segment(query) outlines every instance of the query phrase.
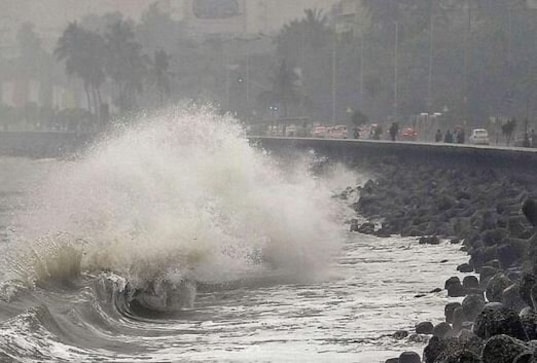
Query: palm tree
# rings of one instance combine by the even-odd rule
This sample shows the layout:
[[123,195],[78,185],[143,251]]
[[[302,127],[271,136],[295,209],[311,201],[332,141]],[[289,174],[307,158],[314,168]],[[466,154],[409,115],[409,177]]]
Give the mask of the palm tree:
[[98,117],[100,112],[101,100],[100,88],[105,81],[104,64],[104,42],[102,38],[99,34],[88,31],[78,26],[77,22],[71,22],[67,27],[58,41],[54,53],[57,59],[65,62],[66,71],[68,75],[74,75],[82,79],[87,98],[88,106],[89,110],[94,112]]
[[134,109],[136,102],[136,94],[141,93],[143,89],[143,81],[146,71],[146,60],[141,51],[141,45],[136,41],[131,24],[125,21],[120,20],[110,26],[105,36],[106,47],[107,49],[106,66],[107,72],[111,78],[115,81],[118,92],[117,104],[122,111],[128,111]]
[[273,88],[272,92],[276,101],[281,104],[283,116],[288,118],[290,104],[298,102],[299,98],[297,87],[298,76],[287,64],[286,60],[283,60],[274,77]]
[[308,47],[315,51],[329,44],[332,39],[332,32],[328,26],[328,22],[327,18],[320,10],[312,9],[306,9],[304,18],[299,20],[295,20],[285,25],[278,35],[276,41],[278,54],[294,63],[300,63],[304,56]]

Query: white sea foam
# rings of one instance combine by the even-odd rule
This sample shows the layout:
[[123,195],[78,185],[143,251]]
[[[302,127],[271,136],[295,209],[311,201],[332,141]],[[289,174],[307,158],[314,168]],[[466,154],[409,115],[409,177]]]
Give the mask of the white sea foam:
[[218,115],[207,107],[192,109],[176,108],[151,116],[143,116],[97,144],[88,154],[73,162],[66,162],[56,171],[35,196],[35,211],[21,220],[27,241],[61,232],[83,239],[82,269],[95,272],[110,270],[127,277],[135,285],[157,280],[179,281],[185,279],[208,281],[224,281],[276,269],[302,277],[322,269],[339,246],[340,221],[336,220],[338,204],[332,199],[333,183],[345,183],[341,187],[349,185],[350,180],[341,180],[341,173],[337,173],[339,180],[318,182],[308,170],[314,154],[294,164],[293,173],[283,172],[278,163],[265,152],[250,146],[238,122],[230,117]]

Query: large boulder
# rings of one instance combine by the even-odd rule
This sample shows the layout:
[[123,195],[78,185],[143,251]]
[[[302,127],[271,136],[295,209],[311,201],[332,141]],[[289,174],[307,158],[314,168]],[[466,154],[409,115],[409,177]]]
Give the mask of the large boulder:
[[375,230],[375,224],[373,223],[367,222],[365,223],[364,223],[358,227],[357,232],[364,234],[374,234]]
[[533,308],[535,308],[532,301],[531,296],[531,290],[533,286],[537,283],[537,279],[534,274],[528,273],[524,273],[526,274],[523,274],[521,279],[519,283],[519,292],[522,299],[527,305]]
[[481,233],[481,238],[485,244],[486,245],[488,246],[497,245],[501,243],[509,236],[509,232],[506,229],[502,228],[497,228],[493,229],[485,230],[485,231]]
[[498,259],[500,263],[503,268],[507,268],[511,266],[517,262],[520,258],[519,252],[510,243],[506,243],[498,246],[497,251]]
[[523,213],[530,224],[535,227],[537,226],[537,202],[533,199],[528,199],[523,203],[522,208]]
[[461,283],[460,278],[456,276],[452,276],[445,281],[445,285],[444,289],[449,289],[449,286],[455,284],[460,285]]
[[464,314],[465,320],[473,322],[476,318],[482,311],[485,305],[485,301],[482,295],[469,295],[464,298],[462,305],[462,309]]
[[457,271],[461,272],[462,273],[469,273],[473,272],[474,268],[468,263],[464,263],[458,266],[457,267]]
[[461,349],[455,350],[449,350],[442,353],[438,356],[434,363],[494,363],[492,362],[488,362],[482,361],[478,354],[468,350]]
[[520,312],[523,308],[527,306],[527,305],[520,295],[520,289],[518,283],[514,283],[505,289],[502,294],[502,301],[503,305],[512,310],[516,312]]
[[421,322],[416,325],[415,330],[417,334],[432,334],[434,326],[433,325],[431,322]]
[[462,283],[464,288],[467,289],[479,289],[479,282],[476,276],[465,276]]
[[434,363],[439,355],[448,347],[445,341],[434,335],[429,341],[423,352],[423,359],[424,363]]
[[459,302],[451,302],[447,304],[446,305],[444,310],[445,314],[445,318],[446,322],[451,323],[453,322],[453,314],[455,309],[462,306],[461,305]]
[[465,296],[465,291],[462,285],[460,280],[458,276],[454,276],[449,278],[449,279],[445,281],[445,288],[448,292],[448,296],[452,297],[456,297]]
[[521,321],[517,313],[512,310],[507,308],[500,303],[489,303],[484,307],[482,312],[476,318],[473,329],[474,333],[479,337],[483,339],[488,339],[496,335],[504,334],[520,340],[526,341],[528,339]]
[[448,289],[448,296],[451,297],[461,297],[466,295],[466,291],[462,285],[462,284],[458,283],[460,284],[451,284]]
[[525,216],[512,216],[508,218],[507,223],[507,229],[509,232],[510,236],[514,237],[519,238],[524,235],[526,231],[527,221],[524,217]]
[[489,302],[502,302],[502,295],[504,290],[512,285],[514,283],[503,273],[498,273],[491,278],[488,283],[486,290],[486,296]]
[[459,331],[463,326],[464,321],[465,323],[465,319],[464,312],[461,305],[461,307],[457,307],[453,312],[453,318],[452,324],[454,331]]
[[399,363],[421,363],[421,358],[419,354],[415,352],[407,351],[409,352],[403,352],[399,357]]
[[490,266],[483,265],[480,270],[480,284],[482,287],[486,287],[488,283],[489,280],[497,273],[498,273],[498,269],[495,268]]
[[523,341],[519,340],[507,335],[501,334],[491,337],[486,343],[482,353],[482,358],[484,362],[491,363],[511,363],[521,355],[521,354],[529,352],[529,348],[525,345]]
[[525,307],[527,308],[522,309],[520,313],[519,312],[520,319],[527,336],[530,341],[537,340],[537,315],[533,309],[529,307]]
[[439,338],[444,338],[452,335],[452,330],[453,330],[450,325],[446,322],[442,322],[436,325],[435,325],[432,332],[433,336],[435,336]]

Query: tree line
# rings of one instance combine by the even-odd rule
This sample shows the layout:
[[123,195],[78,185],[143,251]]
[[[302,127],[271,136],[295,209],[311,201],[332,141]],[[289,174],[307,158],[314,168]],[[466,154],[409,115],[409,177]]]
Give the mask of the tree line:
[[[215,103],[225,112],[232,112],[251,122],[286,117],[306,117],[319,122],[349,122],[356,120],[406,124],[415,114],[443,112],[446,127],[462,124],[486,127],[491,118],[528,120],[532,128],[536,109],[533,101],[537,88],[537,11],[521,0],[358,0],[359,12],[349,19],[339,16],[337,7],[332,11],[306,10],[302,17],[290,22],[274,35],[258,35],[251,39],[223,36],[201,36],[191,33],[182,22],[173,19],[156,5],[149,6],[138,22],[125,19],[121,14],[91,15],[68,25],[59,39],[51,56],[47,59],[31,31],[25,30],[26,63],[36,59],[35,49],[40,48],[40,78],[61,78],[56,69],[61,64],[69,77],[79,79],[91,112],[98,120],[108,111],[103,106],[110,99],[121,114],[149,107],[157,107],[183,99]],[[27,63],[25,70],[37,67]],[[46,72],[47,66],[55,71]]]

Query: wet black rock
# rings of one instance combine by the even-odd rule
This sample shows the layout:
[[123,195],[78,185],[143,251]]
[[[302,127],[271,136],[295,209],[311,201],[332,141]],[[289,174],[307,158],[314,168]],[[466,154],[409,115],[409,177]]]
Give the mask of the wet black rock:
[[461,307],[461,304],[458,302],[452,302],[447,304],[446,305],[444,310],[445,316],[445,318],[446,322],[451,323],[453,322],[453,314],[456,308]]
[[500,335],[496,335],[490,338],[486,343],[482,353],[482,359],[484,362],[497,363],[513,363],[514,359],[518,359],[519,356],[524,353],[529,352],[529,348],[525,345],[523,341],[519,340],[507,335],[502,334]]
[[537,362],[534,352],[530,351],[528,351],[520,354],[516,357],[514,358],[512,362],[515,363],[533,363]]
[[[486,363],[480,359],[479,355],[473,352],[462,349],[457,350],[451,350],[443,352],[433,363]],[[492,362],[486,362],[489,363],[494,363]]]
[[482,295],[469,295],[464,298],[462,304],[462,308],[465,320],[466,321],[473,322],[476,318],[482,311],[485,305],[485,301]]
[[433,327],[432,335],[441,338],[451,336],[453,328],[446,322],[442,322]]
[[375,226],[373,223],[367,222],[359,226],[357,231],[360,233],[365,234],[374,234],[375,230]]
[[528,306],[534,307],[533,304],[531,297],[531,290],[532,288],[537,282],[536,276],[530,273],[525,273],[522,277],[519,284],[519,292],[522,299]]
[[419,244],[438,245],[440,244],[440,239],[436,236],[432,236],[426,237],[428,236],[424,236],[419,239]]
[[359,226],[358,220],[356,219],[352,219],[350,225],[350,232],[358,232]]
[[448,296],[451,297],[461,297],[466,295],[466,291],[460,282],[457,284],[450,284],[447,290],[448,290]]
[[488,282],[498,271],[498,269],[490,266],[482,266],[480,272],[480,286],[485,287],[487,286]]
[[519,313],[520,319],[527,336],[529,340],[537,340],[537,315],[533,309],[529,307],[526,307]]
[[459,334],[458,338],[460,346],[464,347],[465,349],[470,351],[474,353],[478,356],[480,356],[482,350],[484,345],[484,340],[480,338],[472,332],[470,327],[470,329],[462,329]]
[[504,334],[524,341],[528,339],[518,314],[512,310],[507,308],[500,303],[487,303],[482,312],[478,315],[475,321],[473,331],[479,337],[483,339],[488,339],[496,335]]
[[449,286],[454,284],[459,285],[461,284],[460,278],[456,276],[453,276],[451,277],[445,281],[444,289],[448,290]]
[[476,276],[465,276],[462,283],[464,288],[467,289],[479,289],[479,282]]
[[490,229],[485,231],[481,233],[481,238],[485,244],[486,246],[490,246],[497,245],[503,242],[509,235],[509,233],[507,229],[501,228],[497,228],[493,229]]
[[421,358],[419,354],[415,352],[409,352],[411,351],[407,352],[403,352],[399,357],[398,363],[421,363]]
[[452,324],[454,331],[458,331],[463,328],[462,327],[465,320],[464,312],[461,305],[461,307],[457,307],[453,312],[453,318]]
[[513,265],[522,257],[517,249],[510,244],[509,243],[498,246],[497,250],[498,258],[500,264],[503,268],[507,268]]
[[416,325],[415,330],[417,334],[432,334],[434,326],[433,325],[431,322],[421,322]]
[[401,340],[405,338],[409,335],[409,332],[405,330],[397,330],[392,336],[393,338],[397,340]]
[[512,310],[518,313],[528,305],[522,299],[520,292],[519,283],[514,283],[505,289],[502,294],[502,301],[503,305]]
[[535,200],[531,199],[527,199],[523,204],[522,206],[522,210],[527,220],[535,227],[537,226],[537,203]]
[[434,335],[429,341],[427,345],[424,349],[423,356],[423,361],[426,363],[434,363],[438,356],[443,352],[444,352],[447,347],[447,343],[442,339]]
[[507,288],[512,285],[513,282],[503,273],[498,273],[492,277],[489,281],[487,285],[486,292],[486,296],[489,302],[502,302],[502,297],[503,291]]
[[473,272],[473,267],[468,263],[463,263],[457,267],[457,271],[461,272],[462,273],[469,273]]

